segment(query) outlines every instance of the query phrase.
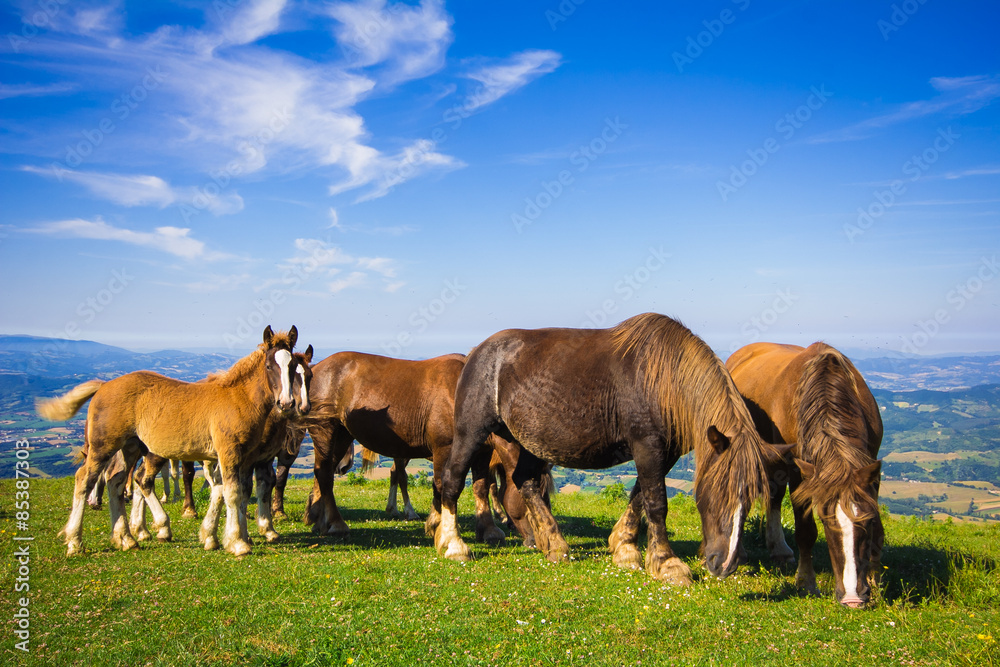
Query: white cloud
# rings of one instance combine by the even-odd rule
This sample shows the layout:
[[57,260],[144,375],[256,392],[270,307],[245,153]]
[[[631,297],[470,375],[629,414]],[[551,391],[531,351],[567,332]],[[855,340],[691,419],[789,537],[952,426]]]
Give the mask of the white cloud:
[[157,206],[161,208],[175,204],[185,204],[200,210],[205,209],[216,215],[232,214],[241,211],[244,206],[243,199],[236,193],[212,193],[192,187],[176,188],[157,176],[147,175],[128,175],[93,172],[80,172],[53,167],[41,168],[26,166],[22,170],[46,176],[77,183],[87,188],[97,196],[127,207],[142,206]]
[[366,278],[366,273],[355,271],[349,274],[345,277],[329,283],[328,288],[332,294],[336,294],[348,288],[363,285]]
[[0,83],[0,99],[5,99],[19,97],[33,97],[55,95],[66,93],[75,90],[75,86],[68,83],[57,83],[41,85],[29,84],[4,84]]
[[389,86],[406,81],[424,77],[440,69],[444,65],[445,53],[453,38],[451,30],[451,17],[445,12],[443,0],[424,0],[416,7],[399,2],[390,4],[383,0],[362,0],[358,2],[340,2],[332,4],[327,11],[339,23],[333,31],[350,64],[359,67],[380,67],[380,81]]
[[388,292],[403,286],[406,282],[397,280],[398,267],[394,259],[383,257],[354,257],[339,247],[325,240],[317,239],[297,238],[294,243],[296,253],[277,266],[284,274],[282,279],[269,280],[255,289],[259,291],[280,283],[302,285],[313,279],[329,280],[326,286],[332,295],[349,288],[367,286],[370,278],[377,278]]
[[99,217],[95,220],[72,219],[46,223],[26,231],[56,236],[115,241],[152,248],[187,259],[217,259],[223,256],[219,254],[206,252],[204,243],[189,237],[190,229],[167,226],[157,228],[152,232],[138,231],[112,226]]
[[561,54],[548,50],[527,50],[511,56],[506,60],[481,67],[465,76],[481,83],[481,87],[467,98],[464,107],[469,112],[493,103],[502,97],[519,89],[534,80],[557,69],[561,63]]
[[1000,76],[970,76],[968,77],[938,77],[930,79],[930,85],[940,93],[934,98],[906,103],[894,110],[868,119],[841,129],[816,136],[810,139],[809,143],[824,143],[859,140],[867,138],[877,133],[881,129],[911,120],[935,114],[948,112],[954,115],[966,115],[985,107],[1000,96]]

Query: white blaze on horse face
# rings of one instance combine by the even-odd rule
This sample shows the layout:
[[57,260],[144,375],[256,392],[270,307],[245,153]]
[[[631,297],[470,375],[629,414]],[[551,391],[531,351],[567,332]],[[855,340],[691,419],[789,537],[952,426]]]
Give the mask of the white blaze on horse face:
[[728,556],[722,567],[723,572],[727,571],[736,557],[739,539],[739,534],[742,522],[742,515],[743,509],[741,504],[735,511],[733,517],[732,531],[730,537]]
[[306,407],[309,405],[308,398],[308,390],[306,382],[306,377],[304,368],[300,365],[297,365],[296,371],[300,377],[301,382],[300,395],[301,407]]
[[857,576],[857,566],[855,561],[854,546],[855,540],[853,523],[838,502],[836,509],[836,517],[841,530],[842,546],[844,561],[844,569],[842,581],[844,592],[843,602],[861,602],[860,598],[857,592],[858,581]]
[[292,401],[290,390],[290,380],[288,370],[292,357],[291,353],[283,348],[275,352],[274,358],[280,370],[281,382],[280,403],[286,405]]

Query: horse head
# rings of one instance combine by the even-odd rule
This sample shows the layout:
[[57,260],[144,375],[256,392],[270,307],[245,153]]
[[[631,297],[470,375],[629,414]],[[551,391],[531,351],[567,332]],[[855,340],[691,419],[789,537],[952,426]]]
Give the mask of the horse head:
[[269,325],[263,332],[263,346],[265,350],[265,369],[269,385],[273,393],[276,407],[283,416],[308,413],[309,409],[308,389],[312,374],[309,366],[313,353],[311,344],[304,353],[293,353],[292,350],[297,339],[297,328],[293,325],[289,331],[275,334]]
[[708,428],[706,434],[713,456],[698,463],[702,469],[695,479],[695,496],[701,519],[703,536],[702,549],[706,566],[713,575],[723,578],[733,573],[740,563],[743,524],[755,499],[768,496],[766,465],[784,458],[791,449],[791,445],[780,446],[765,444],[754,432],[730,438],[713,425]]
[[819,473],[813,464],[796,458],[795,463],[801,472],[803,483],[796,491],[794,497],[797,502],[809,502],[816,511],[823,523],[836,584],[835,595],[839,603],[852,608],[862,608],[869,602],[871,590],[869,580],[870,571],[873,554],[881,529],[881,525],[876,488],[881,472],[881,460],[830,480]]

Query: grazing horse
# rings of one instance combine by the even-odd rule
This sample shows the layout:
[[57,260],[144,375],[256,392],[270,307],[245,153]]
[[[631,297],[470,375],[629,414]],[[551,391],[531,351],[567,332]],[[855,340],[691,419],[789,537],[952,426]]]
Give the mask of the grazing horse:
[[869,573],[878,577],[884,536],[878,504],[881,461],[876,460],[883,434],[880,410],[861,374],[843,354],[820,341],[807,347],[758,342],[737,350],[726,362],[734,381],[746,400],[760,435],[770,443],[797,443],[795,464],[781,462],[771,474],[779,486],[772,491],[766,526],[766,540],[773,559],[785,563],[794,563],[793,553],[785,541],[781,525],[780,507],[787,483],[791,491],[799,556],[796,584],[812,592],[817,592],[811,552],[818,536],[812,510],[818,513],[823,523],[836,583],[836,600],[849,607],[863,607],[870,598]]
[[[257,457],[256,465],[248,470],[241,468],[241,482],[243,486],[243,498],[248,499],[252,492],[252,476],[255,469],[262,464],[268,466],[279,450],[285,449],[289,441],[301,442],[304,432],[293,427],[294,419],[308,413],[310,409],[308,390],[311,379],[310,363],[313,353],[311,344],[305,352],[292,354],[295,372],[291,386],[291,393],[294,398],[294,411],[291,415],[273,409],[267,419],[262,437],[261,447],[250,455]],[[149,538],[146,522],[144,497],[152,490],[153,481],[158,471],[168,463],[168,460],[151,453],[144,457],[144,470],[142,475],[137,475],[130,525],[133,536],[140,541]],[[258,531],[270,544],[280,537],[274,529],[271,511],[271,491],[274,484],[268,484],[269,479],[258,479],[257,492],[257,519]],[[223,488],[213,481],[213,473],[210,469],[213,459],[203,461],[206,471],[206,479],[212,487],[210,502],[200,533],[200,540],[210,549],[209,535],[214,535],[213,526],[221,508]],[[210,375],[204,382],[216,382],[219,375]]]
[[767,496],[766,462],[784,453],[760,440],[745,404],[721,361],[701,339],[675,320],[649,312],[629,319],[610,329],[565,329],[505,330],[490,337],[471,352],[457,386],[455,398],[455,439],[442,481],[441,518],[434,541],[439,553],[452,560],[469,560],[472,554],[457,532],[455,509],[470,462],[490,434],[497,434],[521,456],[513,470],[513,481],[523,495],[539,548],[554,562],[567,558],[570,551],[551,514],[543,512],[538,485],[533,478],[543,460],[571,468],[605,468],[634,459],[642,492],[635,495],[630,520],[620,519],[609,541],[616,565],[641,568],[637,539],[641,501],[648,517],[649,540],[645,568],[655,578],[681,585],[691,584],[690,569],[671,550],[666,533],[667,501],[664,476],[681,455],[693,450],[697,463],[695,489],[705,542],[708,570],[721,578],[736,570],[743,521],[754,499]]
[[[453,354],[420,361],[403,360],[353,352],[341,352],[327,358],[313,366],[314,377],[311,392],[313,411],[305,421],[314,443],[315,461],[315,484],[307,514],[316,532],[342,536],[350,530],[337,509],[333,492],[333,464],[340,459],[354,440],[376,453],[392,458],[430,458],[433,462],[435,480],[433,507],[425,523],[427,534],[432,535],[440,516],[440,475],[451,448],[453,436],[455,385],[464,365],[464,355]],[[505,537],[493,520],[488,501],[488,469],[491,452],[486,450],[471,463],[477,516],[476,535],[488,543],[501,544]]]
[[[223,544],[234,556],[250,553],[241,474],[252,467],[272,408],[287,414],[293,410],[296,402],[290,392],[298,372],[291,351],[297,339],[297,329],[275,335],[268,325],[257,349],[210,382],[187,383],[147,371],[136,371],[108,381],[92,380],[76,387],[62,397],[38,402],[37,411],[47,419],[68,419],[92,396],[87,415],[84,450],[86,460],[76,473],[72,512],[64,530],[69,556],[82,550],[82,520],[86,497],[113,456],[121,450],[126,469],[131,468],[144,449],[163,458],[218,459],[228,514]],[[121,502],[121,491],[125,476],[123,472],[108,481],[113,543],[125,551],[137,545],[130,533]],[[158,539],[171,540],[169,520],[154,492],[144,496],[152,511]],[[205,547],[212,548],[218,518],[217,514]]]

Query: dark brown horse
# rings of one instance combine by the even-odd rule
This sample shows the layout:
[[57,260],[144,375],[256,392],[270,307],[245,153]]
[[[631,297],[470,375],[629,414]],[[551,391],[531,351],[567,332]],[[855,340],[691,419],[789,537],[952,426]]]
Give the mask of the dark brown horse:
[[[289,414],[296,404],[291,389],[297,373],[291,352],[297,337],[297,329],[275,335],[268,326],[257,349],[211,382],[187,383],[147,371],[133,372],[106,382],[94,379],[75,388],[62,397],[39,402],[36,409],[47,419],[69,419],[90,397],[83,452],[87,459],[77,471],[71,515],[64,530],[70,556],[82,550],[82,522],[86,498],[100,475],[117,452],[122,451],[126,470],[132,467],[144,448],[164,458],[219,460],[228,515],[223,545],[236,556],[250,553],[241,473],[256,461],[254,453],[262,444],[266,423],[273,408]],[[125,550],[136,547],[121,506],[121,491],[126,477],[123,472],[107,482],[114,544]],[[171,539],[169,519],[153,492],[144,497],[153,512],[154,528],[162,541]]]
[[746,399],[761,436],[770,443],[797,443],[795,464],[779,463],[771,477],[776,481],[767,518],[767,541],[772,557],[779,562],[794,562],[794,555],[786,543],[781,526],[780,508],[786,485],[791,489],[799,556],[796,584],[816,593],[812,551],[818,534],[812,511],[816,511],[823,523],[836,583],[836,599],[851,608],[864,606],[870,598],[869,573],[878,577],[884,534],[877,503],[881,462],[876,460],[883,434],[880,410],[862,376],[844,355],[822,342],[806,347],[757,342],[737,350],[726,363],[739,390]]
[[[568,547],[550,513],[545,514],[534,477],[542,460],[573,468],[605,468],[634,459],[642,492],[635,495],[650,519],[646,569],[653,577],[677,584],[690,584],[690,568],[674,555],[667,540],[665,522],[667,507],[664,476],[682,454],[694,450],[697,463],[695,490],[703,528],[707,566],[712,573],[723,577],[735,570],[743,520],[754,498],[767,497],[766,462],[782,453],[761,440],[744,403],[721,362],[703,341],[677,322],[661,315],[644,313],[609,329],[563,329],[509,330],[493,335],[471,352],[455,392],[455,440],[443,478],[441,520],[435,540],[437,551],[449,559],[466,560],[472,555],[456,529],[456,505],[470,463],[490,434],[500,434],[520,456],[513,469],[513,480],[525,499],[539,548],[553,561],[568,557]],[[618,564],[631,567],[642,566],[636,542],[639,521],[619,521],[609,542]]]
[[[455,354],[419,361],[404,360],[354,352],[340,352],[314,365],[311,393],[313,411],[305,421],[314,443],[315,461],[315,484],[308,515],[318,533],[344,534],[349,530],[337,508],[333,493],[333,467],[354,440],[374,452],[392,458],[430,458],[433,462],[435,480],[433,506],[424,526],[431,535],[440,518],[440,474],[451,448],[454,431],[454,388],[464,365],[464,356]],[[474,493],[476,498],[477,538],[492,543],[501,543],[505,536],[494,522],[488,502],[488,467],[492,452],[485,449],[472,463]]]

